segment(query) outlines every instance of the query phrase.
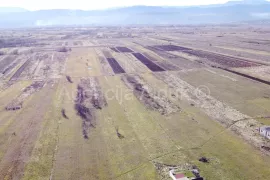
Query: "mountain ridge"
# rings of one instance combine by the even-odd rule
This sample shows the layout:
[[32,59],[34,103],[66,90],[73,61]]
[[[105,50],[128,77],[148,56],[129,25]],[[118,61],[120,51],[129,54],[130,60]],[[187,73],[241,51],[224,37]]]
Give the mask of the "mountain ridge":
[[260,3],[253,3],[249,0],[238,3],[230,3],[230,2],[220,5],[196,6],[185,7],[155,6],[135,6],[120,8],[116,8],[101,10],[92,10],[88,11],[82,10],[56,9],[31,11],[22,11],[5,14],[0,14],[0,27],[28,27],[47,26],[70,25],[126,25],[147,24],[151,25],[170,24],[215,24],[243,22],[249,21],[264,20],[270,19],[270,2],[266,1],[260,1]]

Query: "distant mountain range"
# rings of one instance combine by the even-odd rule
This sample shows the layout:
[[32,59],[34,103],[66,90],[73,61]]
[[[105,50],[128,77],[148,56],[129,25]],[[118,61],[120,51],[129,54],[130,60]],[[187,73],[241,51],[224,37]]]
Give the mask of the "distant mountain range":
[[103,10],[84,11],[82,10],[69,10],[65,9],[59,10],[48,10],[30,11],[20,8],[0,8],[0,27],[28,27],[47,26],[70,25],[133,25],[142,24],[155,25],[178,24],[211,24],[216,23],[220,24],[225,23],[231,23],[251,21],[266,21],[270,20],[270,2],[262,0],[246,0],[244,1],[234,1],[219,5],[200,6],[180,7],[170,7],[148,6],[137,6],[120,8]]

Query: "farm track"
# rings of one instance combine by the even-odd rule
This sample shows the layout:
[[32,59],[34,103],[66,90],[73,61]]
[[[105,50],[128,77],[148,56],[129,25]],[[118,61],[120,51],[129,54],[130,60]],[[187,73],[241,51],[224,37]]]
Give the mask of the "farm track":
[[224,68],[219,68],[221,69],[237,75],[250,79],[264,84],[269,85],[270,85],[270,81],[268,81],[258,78],[251,76],[250,75],[235,71],[235,70],[228,69]]

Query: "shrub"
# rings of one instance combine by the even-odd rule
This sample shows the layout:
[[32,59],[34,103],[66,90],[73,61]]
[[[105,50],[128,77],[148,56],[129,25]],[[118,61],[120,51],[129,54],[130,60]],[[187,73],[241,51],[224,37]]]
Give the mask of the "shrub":
[[18,49],[16,49],[12,51],[11,54],[14,55],[19,55],[19,53]]
[[57,49],[58,52],[66,52],[71,51],[71,48],[68,48],[64,46]]

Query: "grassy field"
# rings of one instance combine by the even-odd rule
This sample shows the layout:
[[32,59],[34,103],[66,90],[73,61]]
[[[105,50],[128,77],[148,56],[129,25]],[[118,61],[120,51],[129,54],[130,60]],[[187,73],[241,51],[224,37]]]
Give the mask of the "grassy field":
[[[264,46],[247,48],[245,43],[239,48],[234,47],[232,43],[224,44],[223,40],[217,38],[217,31],[201,37],[197,34],[178,34],[174,32],[163,34],[161,30],[158,37],[156,33],[144,34],[143,28],[134,31],[141,36],[135,38],[119,37],[117,30],[109,29],[99,30],[109,34],[111,38],[97,38],[91,34],[87,39],[78,33],[66,40],[61,39],[62,35],[52,29],[47,31],[59,39],[53,40],[39,40],[46,42],[46,46],[33,48],[33,54],[19,54],[19,58],[30,58],[32,63],[22,68],[22,62],[16,65],[5,64],[0,70],[12,67],[9,76],[0,76],[0,179],[49,180],[74,179],[86,180],[93,179],[155,179],[170,180],[168,168],[197,167],[204,179],[241,180],[266,179],[270,176],[269,167],[270,161],[269,152],[263,150],[261,146],[269,146],[270,141],[258,135],[258,127],[270,124],[270,86],[223,70],[212,65],[207,58],[188,55],[188,51],[165,51],[153,48],[154,45],[182,46],[186,45],[194,51],[203,51],[219,53],[225,56],[229,52],[225,50],[245,52],[244,57],[250,53],[262,56],[268,56]],[[120,47],[127,47],[147,58],[158,66],[164,67],[164,71],[152,71],[131,53],[122,53],[114,51],[112,47],[119,51]],[[115,73],[105,57],[113,57],[125,71],[125,73]],[[17,110],[6,111],[7,104],[14,101],[22,102],[22,107]],[[223,52],[217,52],[215,47],[204,47],[205,41],[212,36],[214,46],[225,48]],[[64,44],[72,49],[66,52],[50,55]],[[249,122],[240,126],[242,131],[235,131],[234,126],[239,121]],[[233,42],[238,43],[243,38],[240,34],[234,38]],[[85,126],[89,121],[94,122],[87,129],[87,138],[85,134]],[[210,163],[199,162],[200,157],[206,157]],[[220,114],[220,118],[211,113],[211,107]],[[39,90],[34,82],[45,82]],[[205,86],[210,93],[197,90]],[[89,80],[89,86],[83,85],[84,79]],[[194,45],[195,38],[200,37],[198,44]],[[19,77],[9,80],[14,73]],[[83,106],[81,111],[77,107],[80,102]],[[252,141],[247,141],[245,137],[253,137]],[[189,168],[181,169],[191,174]],[[106,103],[100,104],[103,96]],[[42,34],[34,34],[35,39]],[[176,36],[174,40],[164,40]],[[188,27],[184,31],[191,31]],[[221,119],[228,123],[221,123]]]

